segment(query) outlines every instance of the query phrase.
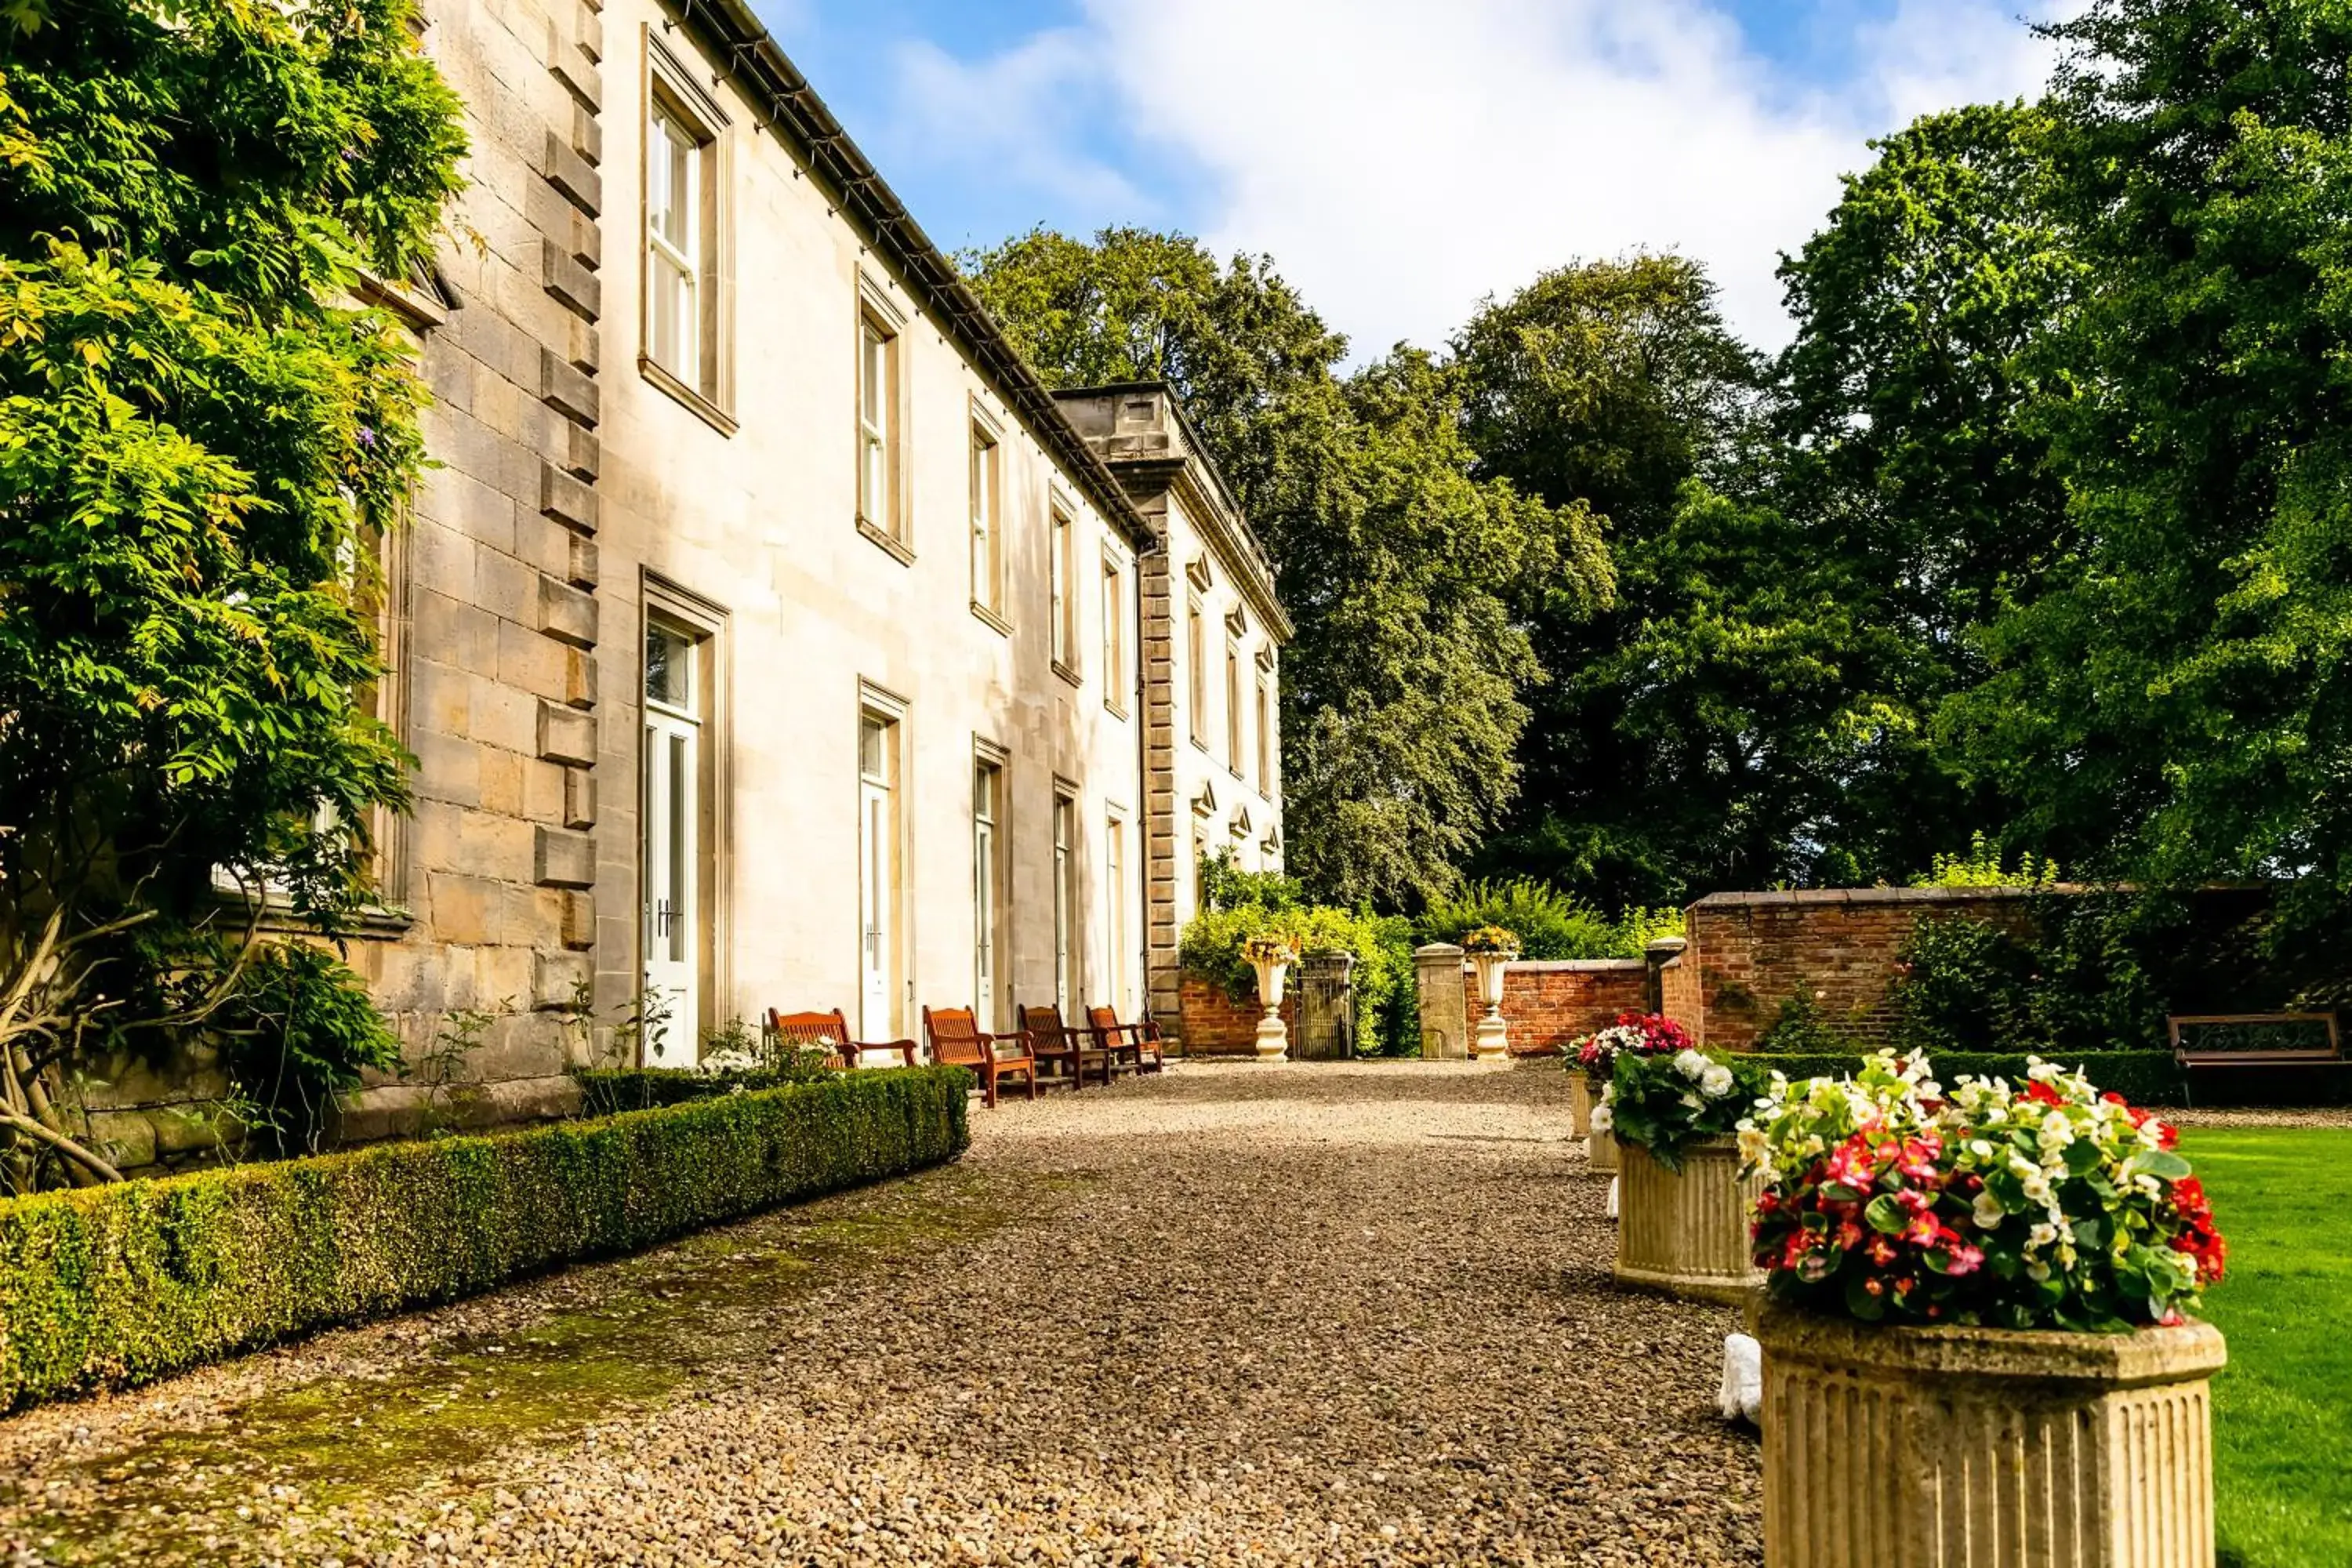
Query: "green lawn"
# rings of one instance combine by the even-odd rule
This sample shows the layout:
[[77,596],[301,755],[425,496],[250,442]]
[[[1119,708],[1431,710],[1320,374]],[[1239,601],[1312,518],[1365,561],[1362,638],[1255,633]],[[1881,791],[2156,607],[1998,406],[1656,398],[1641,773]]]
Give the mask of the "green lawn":
[[2215,1384],[2216,1463],[2220,1543],[2224,1568],[2339,1568],[2352,1562],[2352,1130],[2212,1130],[2186,1133],[2182,1146],[2206,1184],[2230,1253],[2228,1277],[2207,1299],[2206,1310],[2229,1340],[2230,1364]]

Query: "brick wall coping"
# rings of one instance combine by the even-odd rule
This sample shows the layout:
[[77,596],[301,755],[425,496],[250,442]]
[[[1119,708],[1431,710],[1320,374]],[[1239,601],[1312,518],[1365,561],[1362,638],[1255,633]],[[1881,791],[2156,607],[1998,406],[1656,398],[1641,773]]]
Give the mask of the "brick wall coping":
[[[1646,969],[1645,962],[1639,959],[1599,959],[1595,960],[1558,960],[1552,961],[1514,960],[1507,965],[1507,973],[1635,973]],[[1472,967],[1465,958],[1465,971]]]
[[1903,888],[1886,887],[1713,893],[1688,906],[1693,910],[1735,908],[1841,906],[1874,906],[1979,902],[1996,900],[2023,900],[2044,893],[2074,894],[2097,890],[2085,884],[2063,883],[2042,889],[2007,887],[1963,888]]

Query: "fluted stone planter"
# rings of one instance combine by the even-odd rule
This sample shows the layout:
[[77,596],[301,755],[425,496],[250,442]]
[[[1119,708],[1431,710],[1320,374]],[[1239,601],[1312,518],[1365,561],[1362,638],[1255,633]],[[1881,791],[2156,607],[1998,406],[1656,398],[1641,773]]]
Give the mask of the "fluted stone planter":
[[2213,1568],[2209,1381],[2227,1359],[2221,1334],[2202,1322],[2116,1335],[1954,1328],[1879,1328],[1805,1314],[1767,1300],[1752,1315],[1764,1356],[1763,1434],[1766,1568]]
[[1589,1079],[1581,1069],[1571,1067],[1568,1072],[1570,1082],[1571,1134],[1576,1137],[1589,1137],[1591,1131],[1591,1114],[1597,1100]]
[[1735,1140],[1717,1137],[1695,1143],[1683,1152],[1681,1173],[1669,1172],[1642,1145],[1618,1141],[1620,1212],[1615,1277],[1622,1283],[1649,1287],[1696,1299],[1731,1301],[1741,1300],[1763,1278],[1749,1260],[1749,1210],[1761,1179],[1741,1180]]
[[1620,1168],[1618,1149],[1612,1133],[1606,1131],[1587,1131],[1589,1167],[1592,1173],[1601,1174],[1616,1174]]

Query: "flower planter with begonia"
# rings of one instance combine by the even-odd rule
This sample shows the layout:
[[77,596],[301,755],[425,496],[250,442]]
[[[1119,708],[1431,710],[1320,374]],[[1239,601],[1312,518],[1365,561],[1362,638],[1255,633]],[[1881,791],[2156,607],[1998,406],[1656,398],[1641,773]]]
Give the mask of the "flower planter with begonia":
[[1750,1260],[1748,1217],[1755,1184],[1743,1176],[1733,1133],[1755,1104],[1768,1077],[1753,1064],[1716,1060],[1686,1048],[1670,1057],[1626,1052],[1616,1059],[1606,1108],[1620,1162],[1620,1220],[1614,1275],[1621,1283],[1658,1289],[1695,1299],[1731,1300],[1744,1297],[1760,1279]]
[[1755,1325],[1766,1356],[1763,1413],[1767,1568],[1842,1568],[1856,1560],[1843,1542],[1874,1542],[1872,1561],[1996,1568],[2057,1563],[2090,1568],[2210,1568],[2213,1561],[2209,1382],[2226,1359],[2220,1333],[2186,1315],[2223,1272],[2224,1250],[2201,1189],[2164,1122],[2058,1068],[2036,1061],[2023,1085],[1962,1078],[1947,1092],[1924,1059],[1879,1053],[1852,1079],[1774,1080],[1739,1136],[1746,1169],[1761,1185],[1753,1231],[1754,1260],[1769,1276]]
[[[1622,1052],[1671,1055],[1692,1046],[1688,1036],[1678,1024],[1660,1014],[1622,1013],[1612,1026],[1569,1043],[1563,1059],[1571,1081],[1571,1126],[1574,1136],[1585,1137],[1593,1134],[1592,1116],[1603,1089],[1611,1079],[1616,1056]],[[1614,1168],[1612,1150],[1608,1168]],[[1605,1141],[1605,1131],[1595,1145]]]

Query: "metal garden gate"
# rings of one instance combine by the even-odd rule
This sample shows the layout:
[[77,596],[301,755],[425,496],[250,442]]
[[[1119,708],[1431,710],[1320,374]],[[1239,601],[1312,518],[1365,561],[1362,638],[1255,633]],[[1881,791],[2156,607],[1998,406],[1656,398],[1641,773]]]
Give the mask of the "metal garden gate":
[[1355,1054],[1356,1023],[1351,977],[1354,956],[1340,952],[1318,952],[1306,954],[1300,965],[1297,1024],[1299,1036],[1293,1054],[1302,1060],[1345,1060]]

